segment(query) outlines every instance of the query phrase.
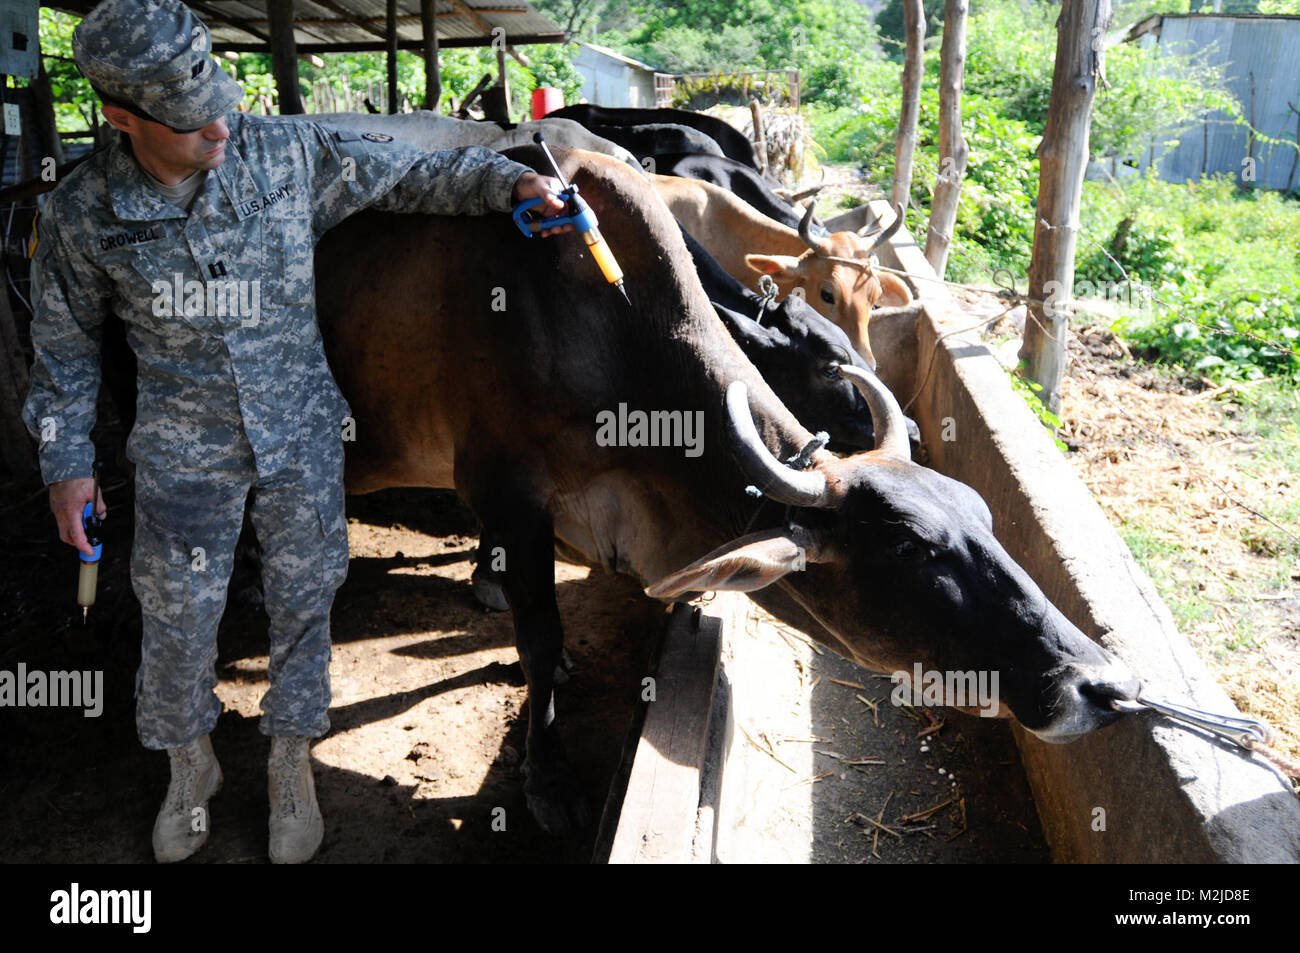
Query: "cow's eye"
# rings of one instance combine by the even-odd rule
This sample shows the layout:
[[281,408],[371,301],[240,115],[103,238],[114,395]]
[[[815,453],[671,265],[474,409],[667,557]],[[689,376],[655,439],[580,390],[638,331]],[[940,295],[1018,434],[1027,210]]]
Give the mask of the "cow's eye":
[[921,547],[914,541],[909,539],[904,539],[894,544],[893,551],[895,556],[901,559],[908,560],[912,560],[921,556],[923,551]]
[[829,288],[823,287],[820,292],[820,296],[824,303],[831,304],[831,305],[835,304],[835,297],[833,291]]

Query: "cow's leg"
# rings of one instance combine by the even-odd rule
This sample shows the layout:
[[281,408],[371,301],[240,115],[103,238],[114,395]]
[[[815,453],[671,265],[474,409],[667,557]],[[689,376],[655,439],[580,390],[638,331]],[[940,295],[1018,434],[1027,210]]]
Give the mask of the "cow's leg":
[[[499,558],[504,556],[504,548],[485,527],[481,532],[477,563],[471,578],[472,592],[479,603],[490,610],[499,611],[509,611],[510,606],[503,586],[503,573],[495,567]],[[567,683],[576,666],[566,649],[562,648],[561,660],[554,671],[556,684],[562,685]]]
[[553,834],[565,834],[588,824],[588,813],[579,783],[566,757],[555,721],[554,695],[555,673],[563,654],[563,632],[555,596],[553,527],[549,515],[540,510],[527,514],[515,513],[513,518],[503,523],[484,513],[484,538],[504,547],[506,567],[501,579],[514,619],[519,654],[529,688],[529,720],[524,788],[529,810],[542,828]]
[[478,602],[488,609],[498,611],[509,611],[509,605],[503,589],[502,574],[494,565],[504,553],[504,549],[498,540],[494,539],[490,532],[485,529],[480,534],[477,562],[471,578],[472,591]]

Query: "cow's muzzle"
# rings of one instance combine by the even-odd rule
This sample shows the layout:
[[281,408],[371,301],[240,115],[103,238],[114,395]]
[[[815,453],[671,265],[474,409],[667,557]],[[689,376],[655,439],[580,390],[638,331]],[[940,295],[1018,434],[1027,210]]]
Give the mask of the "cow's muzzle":
[[1103,665],[1071,665],[1055,675],[1049,721],[1040,727],[1025,726],[1039,739],[1052,743],[1069,743],[1120,718],[1125,713],[1114,704],[1135,700],[1140,693],[1141,683],[1121,661],[1109,656]]

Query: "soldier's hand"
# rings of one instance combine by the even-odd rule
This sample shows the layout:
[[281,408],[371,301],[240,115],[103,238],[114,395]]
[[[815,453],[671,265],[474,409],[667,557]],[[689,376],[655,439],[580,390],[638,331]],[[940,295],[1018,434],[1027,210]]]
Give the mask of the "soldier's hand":
[[[61,541],[73,546],[86,555],[93,555],[93,550],[86,538],[82,517],[85,504],[90,501],[94,492],[94,479],[87,477],[50,484],[50,505],[57,521]],[[95,515],[101,519],[106,516],[107,512],[101,491],[96,500]]]
[[[566,209],[566,204],[557,195],[564,188],[559,181],[553,177],[544,177],[532,171],[519,176],[514,188],[514,197],[516,202],[535,197],[540,197],[546,199],[540,207],[546,219],[562,214]],[[540,234],[544,237],[575,231],[575,227],[571,223],[560,227],[544,229]]]

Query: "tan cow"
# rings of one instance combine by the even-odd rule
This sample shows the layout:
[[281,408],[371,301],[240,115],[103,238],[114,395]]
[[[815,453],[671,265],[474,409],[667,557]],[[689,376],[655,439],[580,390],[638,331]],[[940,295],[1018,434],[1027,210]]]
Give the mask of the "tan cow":
[[653,186],[683,227],[707,249],[728,273],[755,290],[762,274],[772,275],[780,294],[802,293],[811,306],[843,329],[860,354],[874,366],[875,360],[869,344],[868,326],[872,308],[904,305],[912,301],[910,289],[899,277],[872,268],[874,250],[897,231],[902,217],[871,241],[859,233],[844,231],[821,237],[810,233],[811,202],[797,231],[762,214],[729,191],[706,182],[680,177],[652,175]]

